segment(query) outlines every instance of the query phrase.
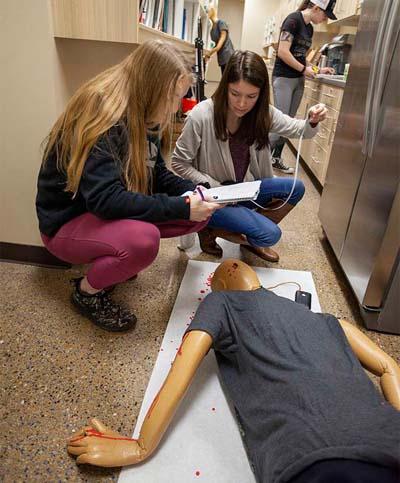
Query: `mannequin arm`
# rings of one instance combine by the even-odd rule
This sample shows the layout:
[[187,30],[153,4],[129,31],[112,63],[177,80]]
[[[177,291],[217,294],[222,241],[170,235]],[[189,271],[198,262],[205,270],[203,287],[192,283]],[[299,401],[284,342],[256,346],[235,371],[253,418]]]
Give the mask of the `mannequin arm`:
[[349,342],[352,349],[364,368],[380,378],[380,383],[383,394],[387,401],[393,405],[396,409],[400,410],[400,369],[397,363],[374,343],[370,339],[354,326],[345,320],[339,320],[341,325]]
[[126,438],[108,429],[97,420],[92,420],[92,426],[87,427],[68,441],[68,453],[78,456],[77,463],[86,463],[99,466],[108,467],[124,466],[138,463],[148,458],[157,447],[162,437],[174,415],[202,360],[212,345],[212,337],[204,331],[191,331],[184,339],[172,365],[168,375],[158,394],[153,401],[146,415],[138,440]]

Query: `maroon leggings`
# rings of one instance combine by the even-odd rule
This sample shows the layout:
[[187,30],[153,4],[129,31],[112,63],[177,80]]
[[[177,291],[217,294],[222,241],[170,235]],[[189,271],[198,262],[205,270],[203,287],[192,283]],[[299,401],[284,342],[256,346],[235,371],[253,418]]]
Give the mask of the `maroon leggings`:
[[103,220],[89,213],[85,213],[64,224],[52,238],[42,234],[43,243],[50,252],[62,260],[74,264],[91,264],[87,276],[90,285],[96,289],[101,289],[124,281],[141,271],[152,263],[156,257],[159,249],[160,238],[166,238],[175,237],[199,231],[207,224],[208,220],[203,222],[194,222],[187,220],[177,220],[157,223],[153,223],[127,219],[117,220]]

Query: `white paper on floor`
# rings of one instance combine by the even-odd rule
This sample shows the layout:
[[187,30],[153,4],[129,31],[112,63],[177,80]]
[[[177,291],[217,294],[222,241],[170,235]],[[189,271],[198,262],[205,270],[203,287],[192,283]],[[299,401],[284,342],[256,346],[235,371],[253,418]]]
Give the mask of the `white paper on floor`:
[[[188,391],[158,449],[151,458],[139,465],[124,468],[120,474],[119,483],[139,482],[144,483],[183,483],[194,481],[205,483],[254,483],[255,479],[251,470],[234,416],[221,387],[214,352],[211,350],[201,365]],[[201,300],[210,292],[210,277],[219,264],[189,260],[187,267],[143,401],[133,437],[137,439],[145,415],[168,373],[171,364],[181,343],[182,337]],[[312,293],[312,311],[321,312],[311,272],[264,268],[254,268],[263,286],[267,288],[282,282],[294,281],[300,284],[303,290]],[[298,287],[292,283],[272,289],[275,293],[293,300]]]

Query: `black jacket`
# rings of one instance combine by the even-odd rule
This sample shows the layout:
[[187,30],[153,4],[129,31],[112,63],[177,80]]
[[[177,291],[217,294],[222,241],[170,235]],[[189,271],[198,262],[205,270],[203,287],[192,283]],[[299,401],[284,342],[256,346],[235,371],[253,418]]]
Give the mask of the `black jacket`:
[[72,219],[88,211],[102,219],[134,219],[151,222],[158,222],[181,219],[190,219],[190,206],[181,194],[196,187],[193,183],[174,174],[167,169],[161,155],[158,140],[149,138],[149,158],[147,163],[151,172],[152,185],[150,191],[154,194],[148,195],[127,191],[122,177],[122,162],[128,149],[126,128],[121,124],[117,124],[98,140],[86,160],[77,195],[74,199],[71,193],[65,191],[66,183],[66,174],[57,170],[55,150],[51,153],[39,172],[36,206],[40,232],[51,237],[58,231],[60,227]]

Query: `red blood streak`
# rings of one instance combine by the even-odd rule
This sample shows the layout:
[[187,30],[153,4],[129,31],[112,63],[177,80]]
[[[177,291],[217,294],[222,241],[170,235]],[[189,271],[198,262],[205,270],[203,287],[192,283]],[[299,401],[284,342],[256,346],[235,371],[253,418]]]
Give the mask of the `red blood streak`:
[[80,440],[86,437],[98,437],[106,439],[115,440],[122,440],[135,442],[139,441],[137,439],[121,437],[115,437],[109,436],[94,430],[87,430],[86,432],[87,434],[70,440],[71,442],[75,442]]
[[189,333],[185,334],[182,340],[182,342],[179,348],[179,351],[177,348],[178,352],[178,355],[181,356],[182,354],[182,347],[184,342],[186,338],[189,334],[187,334]]
[[[151,414],[159,398],[159,396],[162,390],[163,389],[166,382],[166,380],[165,380],[157,394],[154,399],[147,413],[146,417],[148,420],[151,416]],[[172,363],[171,364],[172,366]]]
[[151,414],[157,402],[159,397],[159,393],[158,393],[152,403],[147,414],[147,418],[148,420],[151,416]]
[[214,274],[213,271],[208,277],[206,281],[206,285],[209,286],[211,286],[211,281]]

